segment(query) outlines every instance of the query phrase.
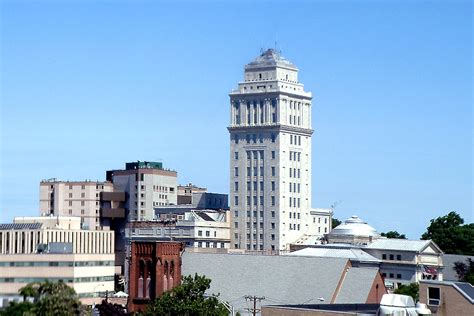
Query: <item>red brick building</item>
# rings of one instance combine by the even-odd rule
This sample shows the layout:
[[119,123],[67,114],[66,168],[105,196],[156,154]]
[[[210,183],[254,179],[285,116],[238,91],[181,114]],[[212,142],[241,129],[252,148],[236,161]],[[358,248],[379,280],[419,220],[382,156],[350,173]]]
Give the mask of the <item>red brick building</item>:
[[185,246],[179,242],[145,242],[133,241],[131,244],[131,256],[129,272],[129,290],[128,311],[131,312],[143,311],[152,300],[181,283],[181,256]]

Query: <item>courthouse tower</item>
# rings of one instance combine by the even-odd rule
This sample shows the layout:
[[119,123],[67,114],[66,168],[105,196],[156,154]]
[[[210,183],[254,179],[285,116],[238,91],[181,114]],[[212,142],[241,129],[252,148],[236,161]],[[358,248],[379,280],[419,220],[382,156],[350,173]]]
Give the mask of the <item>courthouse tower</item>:
[[231,233],[233,248],[252,250],[286,250],[289,244],[301,239],[305,235],[314,235],[312,224],[321,221],[311,209],[311,138],[313,131],[311,125],[311,93],[304,91],[303,84],[298,82],[298,70],[295,65],[284,58],[275,49],[268,49],[245,67],[244,81],[238,83],[238,88],[230,93],[231,113],[229,130],[230,134],[230,198],[232,218]]

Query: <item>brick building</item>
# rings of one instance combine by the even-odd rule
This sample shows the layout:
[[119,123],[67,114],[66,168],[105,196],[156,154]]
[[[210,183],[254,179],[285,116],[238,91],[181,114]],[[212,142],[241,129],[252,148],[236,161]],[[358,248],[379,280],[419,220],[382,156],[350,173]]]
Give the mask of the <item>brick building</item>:
[[143,311],[150,302],[161,295],[165,292],[173,288],[181,283],[181,256],[184,249],[184,244],[177,242],[142,242],[132,241],[131,246],[131,251],[129,275],[129,291],[128,312],[134,312]]

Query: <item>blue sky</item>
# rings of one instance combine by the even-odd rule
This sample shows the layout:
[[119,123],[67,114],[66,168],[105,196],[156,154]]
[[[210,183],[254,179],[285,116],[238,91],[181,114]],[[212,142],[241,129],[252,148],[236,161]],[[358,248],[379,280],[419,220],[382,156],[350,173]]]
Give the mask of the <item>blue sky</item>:
[[313,95],[313,207],[327,207],[339,200],[335,215],[342,220],[356,213],[380,231],[397,230],[415,239],[423,233],[430,219],[456,209],[468,222],[473,222],[472,101],[472,7],[471,1],[330,1],[190,2],[122,1],[1,1],[1,154],[0,221],[9,222],[14,216],[38,214],[39,180],[54,177],[65,180],[104,179],[106,170],[122,167],[127,160],[161,160],[167,168],[177,169],[180,183],[192,182],[218,192],[228,192],[228,145],[229,93],[243,77],[243,66],[260,53],[261,48],[277,46],[300,70],[300,80]]

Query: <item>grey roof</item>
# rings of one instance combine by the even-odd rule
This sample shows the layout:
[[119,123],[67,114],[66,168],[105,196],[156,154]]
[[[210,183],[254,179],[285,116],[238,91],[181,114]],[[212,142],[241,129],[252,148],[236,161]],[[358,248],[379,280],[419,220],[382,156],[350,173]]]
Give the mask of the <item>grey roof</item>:
[[467,264],[468,260],[467,259],[469,258],[474,261],[474,256],[459,255],[445,254],[443,256],[443,264],[445,267],[443,271],[443,279],[447,281],[458,281],[458,278],[455,271],[453,269],[455,261],[456,262],[463,262]]
[[421,251],[433,241],[429,240],[414,240],[400,239],[384,238],[380,238],[369,244],[364,248],[371,249],[396,250],[405,251]]
[[344,221],[344,223],[339,225],[330,231],[329,236],[337,235],[358,236],[378,236],[376,229],[369,225],[357,216],[354,215],[350,218]]
[[356,268],[352,267],[354,268],[349,269],[345,277],[340,290],[336,298],[335,303],[365,303],[370,291],[375,278],[379,270],[376,268]]
[[[330,303],[340,280],[344,273],[348,260],[343,258],[299,257],[301,256],[276,256],[233,254],[201,253],[185,252],[183,256],[182,275],[204,275],[212,280],[208,294],[215,294],[220,293],[220,297],[230,303],[237,311],[244,312],[247,306],[244,296],[249,295],[266,296],[261,305],[319,303],[319,298],[324,298],[324,303]],[[358,290],[368,284],[372,285],[373,277],[370,282],[361,281]],[[354,270],[356,275],[365,268]]]
[[8,223],[6,224],[0,224],[0,230],[30,230],[39,229],[42,227],[42,223]]
[[268,49],[260,54],[261,55],[256,58],[251,62],[245,66],[245,69],[262,68],[269,68],[280,67],[291,68],[297,70],[296,66],[289,61],[284,58],[280,53],[274,49]]
[[455,282],[455,286],[459,291],[470,299],[471,303],[474,303],[474,289],[473,285],[470,284],[465,282]]
[[381,261],[378,259],[365,252],[359,248],[339,248],[333,247],[315,246],[317,247],[306,248],[293,252],[286,254],[292,256],[304,256],[321,257],[342,258],[346,258],[352,261],[368,262],[372,262],[376,263]]
[[315,302],[320,297],[324,298],[326,302],[330,301],[346,265],[348,259],[332,258],[250,255],[236,254],[214,254],[185,252],[183,256],[182,275],[192,275],[196,273],[204,275],[212,280],[209,292],[215,294],[220,293],[222,299],[226,300],[242,313],[247,307],[244,296],[249,295],[266,296],[263,305],[280,304],[294,304],[306,302]]

